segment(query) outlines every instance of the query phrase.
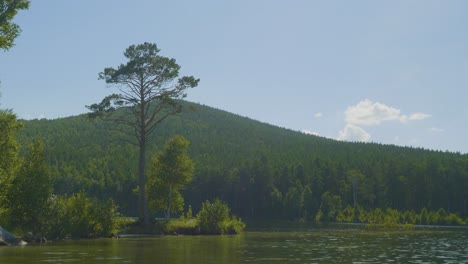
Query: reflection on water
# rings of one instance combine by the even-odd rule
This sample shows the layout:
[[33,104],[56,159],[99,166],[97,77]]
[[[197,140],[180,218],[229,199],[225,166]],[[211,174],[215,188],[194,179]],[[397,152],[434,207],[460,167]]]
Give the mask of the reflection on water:
[[438,230],[400,231],[396,230],[388,231],[344,230],[328,230],[330,231],[306,232],[286,232],[250,234],[253,238],[243,245],[244,249],[242,252],[244,261],[255,262],[262,261],[266,262],[299,263],[468,263],[468,235],[465,230],[442,231]]
[[0,248],[0,263],[86,263],[90,264],[101,263],[134,263],[138,264],[151,263],[312,263],[468,263],[468,233],[466,229],[435,230],[414,230],[368,231],[359,227],[347,228],[340,227],[324,229],[309,228],[295,231],[280,229],[276,232],[264,231],[248,232],[242,235],[228,236],[169,236],[149,238],[103,239],[58,242],[43,246],[9,247]]

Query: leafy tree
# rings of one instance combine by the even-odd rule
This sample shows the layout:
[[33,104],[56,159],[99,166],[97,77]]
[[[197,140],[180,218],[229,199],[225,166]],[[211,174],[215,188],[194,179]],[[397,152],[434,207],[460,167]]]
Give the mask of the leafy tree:
[[8,199],[7,195],[12,185],[13,180],[18,171],[20,160],[18,156],[19,146],[16,141],[16,133],[22,128],[22,124],[17,121],[15,114],[8,110],[0,110],[0,190],[2,190],[0,193],[0,213],[4,213],[8,207]]
[[[174,59],[158,55],[159,51],[156,44],[146,43],[138,45],[130,45],[123,54],[129,60],[116,68],[106,68],[99,74],[99,78],[104,80],[109,85],[117,88],[120,93],[107,96],[99,103],[87,107],[91,110],[90,117],[96,117],[101,116],[122,126],[121,131],[135,137],[139,148],[138,182],[139,194],[139,215],[145,225],[149,224],[148,208],[145,188],[146,182],[146,153],[149,136],[160,123],[170,116],[181,112],[182,106],[178,100],[186,97],[186,89],[197,87],[199,80],[192,76],[180,78],[174,83],[179,74],[180,67]],[[116,113],[115,109],[126,107],[125,112]]]
[[289,187],[288,191],[285,196],[284,202],[284,206],[289,217],[294,218],[301,218],[301,212],[304,206],[304,189],[299,180],[296,180],[293,186]]
[[319,211],[316,216],[316,221],[319,222],[323,221],[324,222],[328,222],[333,221],[337,218],[336,217],[341,209],[342,204],[340,195],[334,195],[328,192],[325,192],[322,196],[322,200]]
[[21,31],[19,26],[11,22],[11,21],[15,16],[19,10],[29,9],[29,0],[1,0],[0,3],[0,49],[7,50],[14,46],[14,39],[18,36]]
[[148,184],[147,188],[149,203],[155,205],[156,208],[164,208],[166,212],[166,217],[170,218],[171,212],[179,212],[183,210],[183,198],[179,191],[180,188],[184,187],[187,183],[191,181],[194,170],[194,164],[187,153],[189,142],[184,136],[177,135],[169,139],[167,142],[162,153],[158,153],[153,157],[151,169],[149,176]]
[[31,147],[30,151],[24,160],[19,172],[17,176],[13,179],[8,198],[10,221],[15,225],[26,231],[31,231],[35,234],[44,232],[43,228],[47,221],[48,201],[52,194],[52,184],[47,166],[44,162],[43,147],[42,141],[36,141]]

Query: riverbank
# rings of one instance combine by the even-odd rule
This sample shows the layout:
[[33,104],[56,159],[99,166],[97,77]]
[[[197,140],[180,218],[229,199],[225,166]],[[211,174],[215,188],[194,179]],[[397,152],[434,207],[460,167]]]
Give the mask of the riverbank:
[[[452,228],[428,228],[409,230],[368,230],[363,225],[341,224],[323,224],[288,222],[264,223],[264,228],[256,227],[249,222],[249,230],[240,235],[207,236],[174,236],[170,235],[160,236],[129,236],[118,239],[87,239],[55,241],[44,246],[18,247],[0,247],[0,263],[14,263],[18,264],[35,263],[63,263],[67,262],[92,264],[113,263],[191,263],[195,264],[208,263],[240,263],[255,262],[293,264],[306,263],[350,263],[354,262],[369,263],[417,263],[467,263],[468,256],[464,250],[468,236],[466,229]],[[273,229],[265,228],[274,225]]]

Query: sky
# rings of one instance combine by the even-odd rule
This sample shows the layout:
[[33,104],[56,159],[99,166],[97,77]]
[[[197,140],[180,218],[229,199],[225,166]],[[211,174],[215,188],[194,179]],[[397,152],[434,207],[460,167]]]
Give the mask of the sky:
[[454,152],[468,153],[468,31],[467,0],[403,0],[381,1],[243,0],[230,1],[208,0],[133,0],[86,0],[74,1],[52,0],[31,0],[30,9],[19,13],[13,21],[23,28],[15,47],[6,52],[0,51],[0,108],[12,109],[22,119],[67,117],[87,112],[85,106],[98,102],[107,95],[116,92],[97,77],[105,67],[115,67],[126,61],[122,53],[129,45],[150,42],[157,44],[161,55],[176,59],[181,68],[181,75],[192,75],[200,80],[199,86],[189,91],[187,100],[227,111],[281,127],[343,141],[374,142]]

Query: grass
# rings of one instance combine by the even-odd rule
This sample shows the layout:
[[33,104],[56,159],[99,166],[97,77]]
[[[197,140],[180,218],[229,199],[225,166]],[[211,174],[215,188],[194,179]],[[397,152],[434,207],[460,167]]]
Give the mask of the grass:
[[164,229],[164,233],[167,234],[171,234],[178,235],[176,234],[192,235],[196,235],[200,234],[200,229],[199,224],[197,219],[179,219],[177,220],[172,220],[166,223]]

